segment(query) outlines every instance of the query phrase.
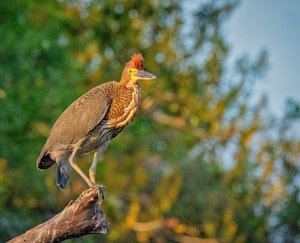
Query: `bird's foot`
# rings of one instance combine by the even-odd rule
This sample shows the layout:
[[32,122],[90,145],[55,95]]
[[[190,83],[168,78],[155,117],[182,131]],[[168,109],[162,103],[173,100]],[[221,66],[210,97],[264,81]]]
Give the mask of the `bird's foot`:
[[95,184],[92,186],[96,188],[98,193],[98,197],[99,205],[101,205],[103,200],[104,200],[105,196],[105,186],[103,185],[97,185]]

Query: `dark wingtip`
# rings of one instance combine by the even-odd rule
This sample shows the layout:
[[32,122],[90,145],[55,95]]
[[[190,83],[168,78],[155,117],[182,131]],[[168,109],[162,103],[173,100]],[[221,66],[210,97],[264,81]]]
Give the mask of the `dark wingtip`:
[[55,162],[55,161],[51,159],[50,154],[46,154],[41,158],[42,159],[38,158],[37,163],[37,168],[41,170],[45,170],[52,166]]

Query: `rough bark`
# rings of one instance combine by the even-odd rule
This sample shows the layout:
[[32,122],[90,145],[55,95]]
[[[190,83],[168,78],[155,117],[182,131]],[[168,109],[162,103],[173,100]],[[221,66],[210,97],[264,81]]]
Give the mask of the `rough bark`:
[[81,193],[81,194],[75,201],[71,201],[63,210],[52,218],[45,222],[29,230],[23,234],[8,241],[9,243],[26,242],[34,243],[41,242],[57,242],[89,234],[106,234],[108,230],[108,223],[104,213],[100,207],[101,203],[98,199],[98,192],[96,188],[91,188]]

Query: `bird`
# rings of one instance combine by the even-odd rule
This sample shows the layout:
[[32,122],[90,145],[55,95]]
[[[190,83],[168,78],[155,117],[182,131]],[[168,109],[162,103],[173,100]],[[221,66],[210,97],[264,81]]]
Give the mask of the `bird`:
[[[120,81],[110,81],[99,85],[93,88],[81,96],[65,109],[54,124],[36,162],[37,169],[45,170],[57,163],[56,176],[56,184],[62,190],[67,187],[72,168],[77,172],[90,187],[97,186],[96,181],[96,168],[100,157],[106,150],[111,140],[117,136],[123,129],[133,121],[141,102],[141,88],[140,81],[147,80],[152,80],[157,77],[152,74],[144,70],[144,59],[141,53],[137,53],[132,55],[131,59],[126,63],[121,75]],[[89,176],[86,175],[76,162],[77,157],[91,152],[94,152],[93,160],[89,170]]]

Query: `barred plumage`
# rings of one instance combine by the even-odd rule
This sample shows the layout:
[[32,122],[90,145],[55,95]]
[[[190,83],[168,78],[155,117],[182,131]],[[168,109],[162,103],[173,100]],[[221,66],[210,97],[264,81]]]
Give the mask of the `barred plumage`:
[[[95,185],[96,164],[99,158],[105,151],[111,139],[117,136],[123,129],[123,128],[131,123],[137,111],[141,99],[140,80],[151,80],[156,77],[148,72],[143,71],[144,63],[143,58],[141,54],[135,54],[126,65],[122,73],[120,82],[113,81],[102,84],[92,89],[77,99],[63,112],[54,125],[36,163],[38,168],[44,170],[56,163],[58,164],[57,173],[57,185],[63,190],[67,185],[71,169],[74,168],[83,178],[89,186]],[[90,179],[83,173],[76,163],[76,156],[90,152],[95,151],[94,159],[91,166],[89,175]]]

